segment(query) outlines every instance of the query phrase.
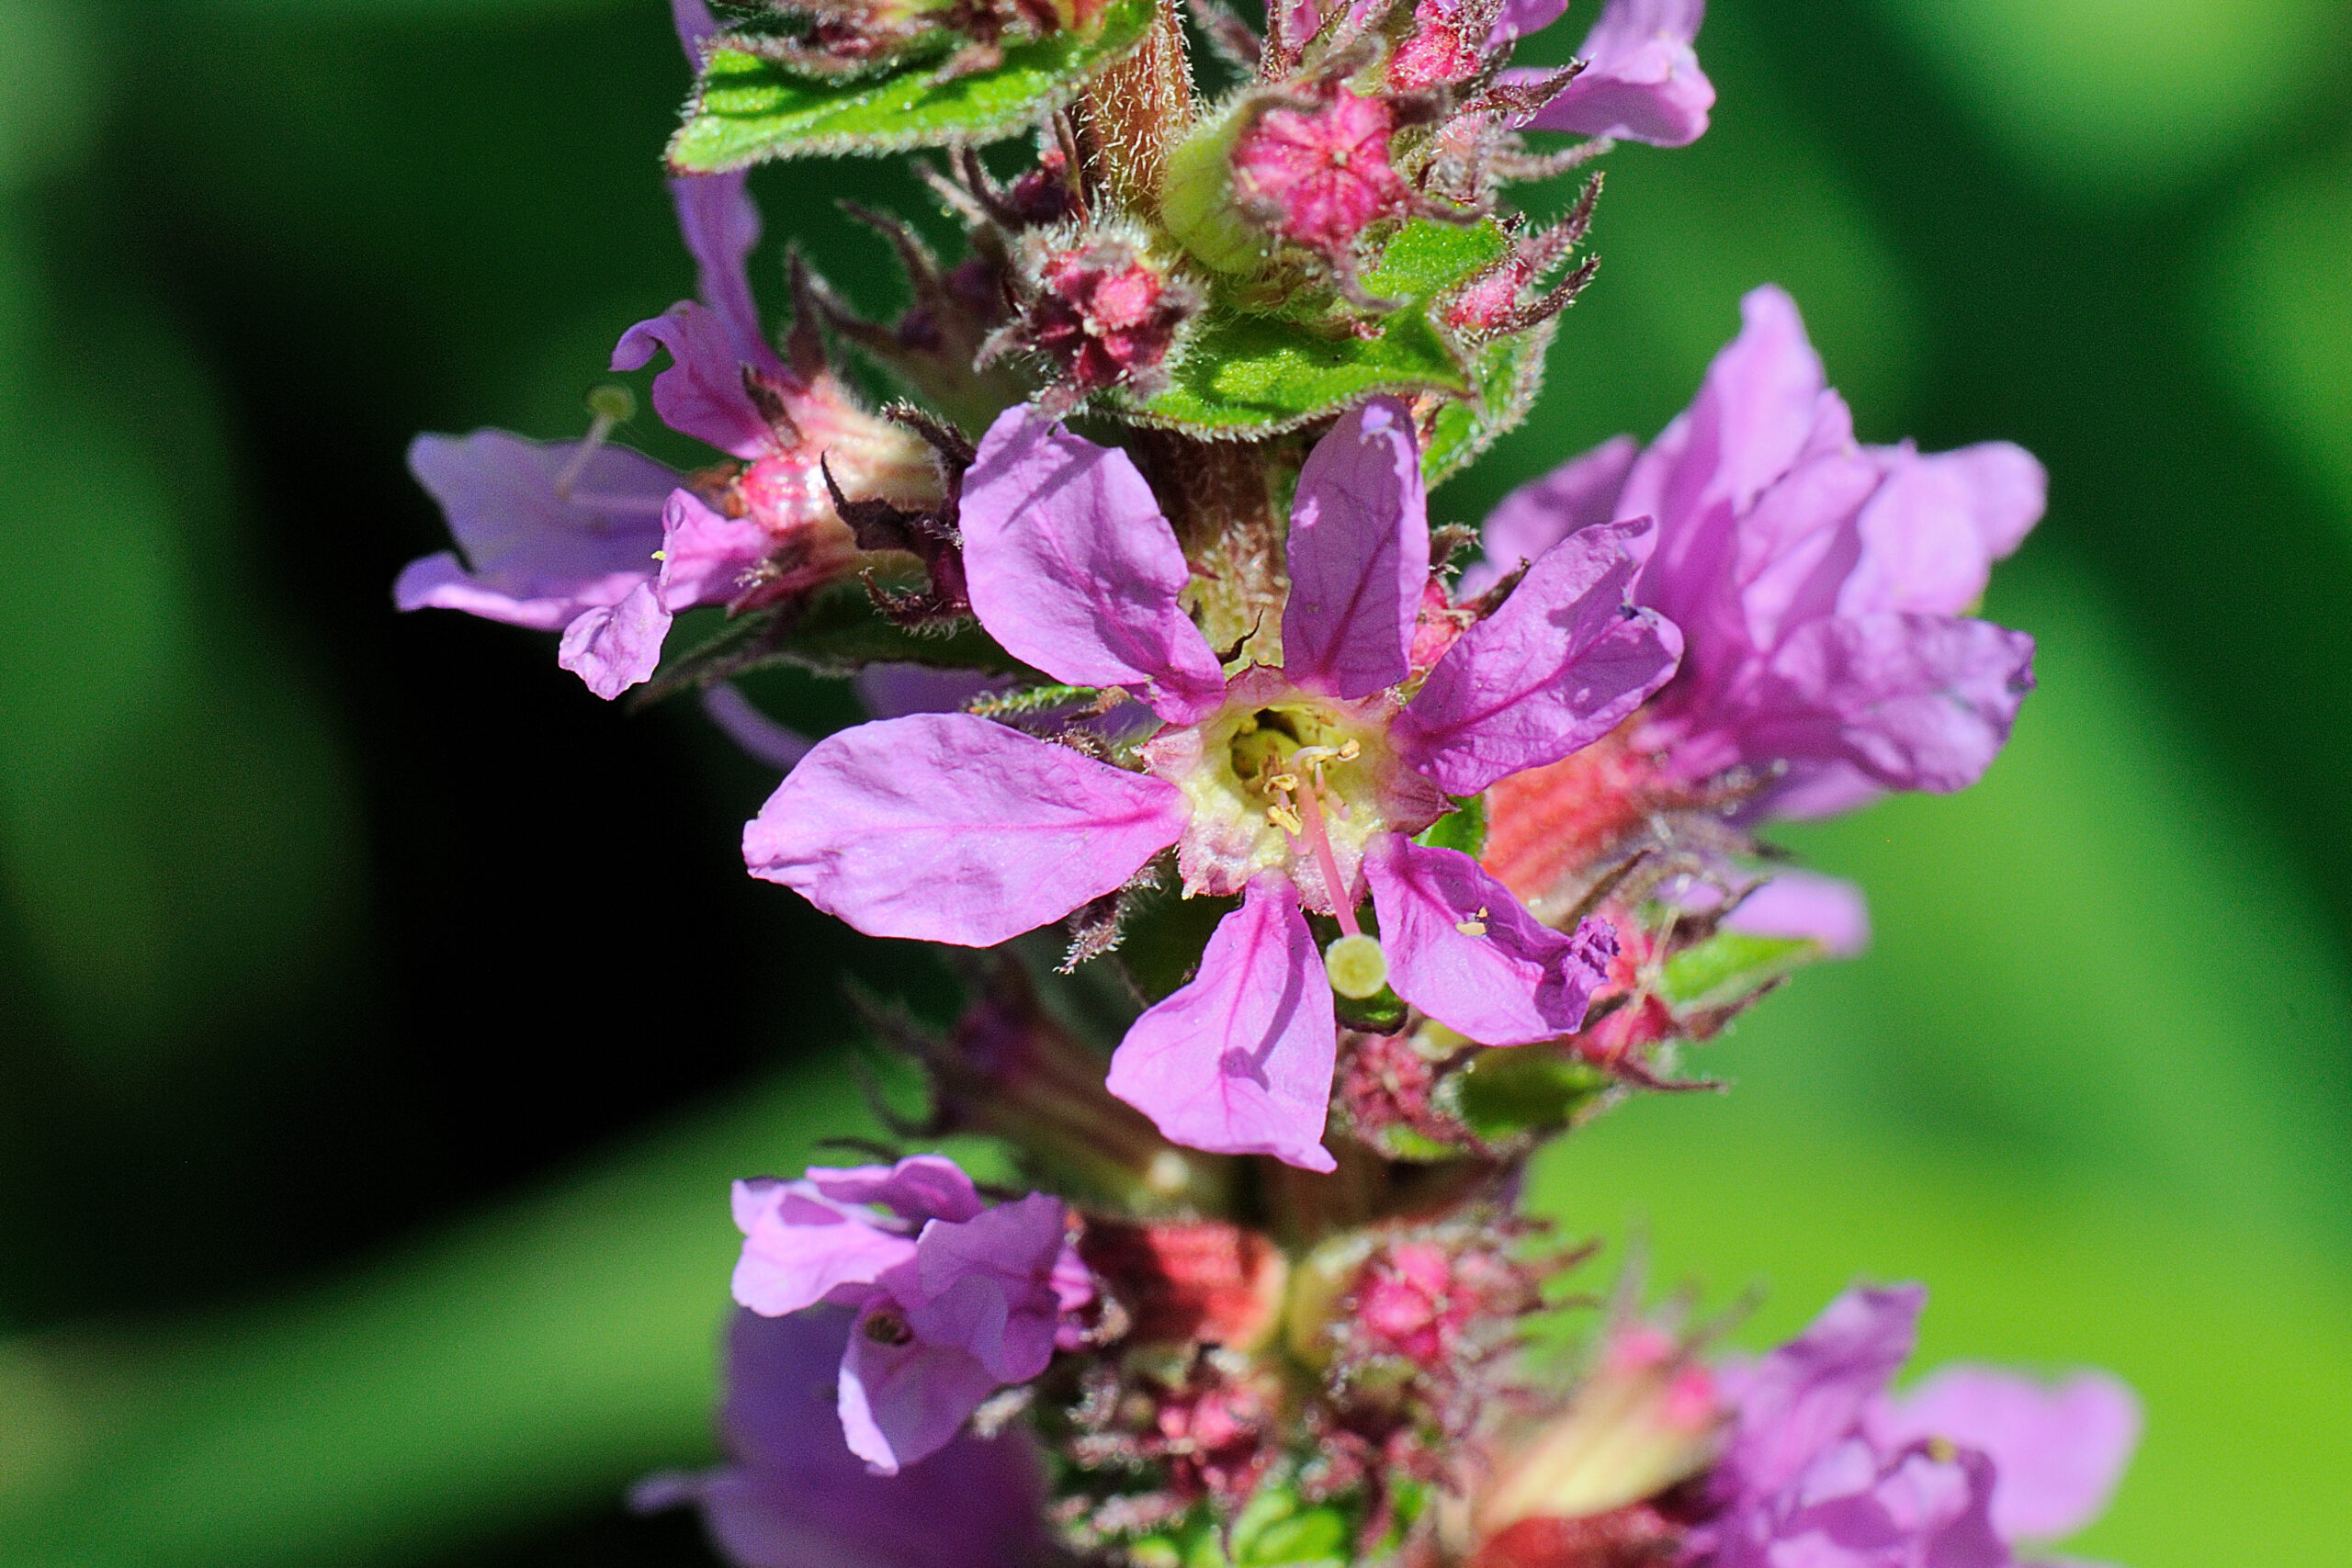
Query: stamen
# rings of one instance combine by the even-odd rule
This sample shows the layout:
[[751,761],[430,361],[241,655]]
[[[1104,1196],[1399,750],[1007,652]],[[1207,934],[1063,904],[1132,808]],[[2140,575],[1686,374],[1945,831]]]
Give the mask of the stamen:
[[1455,922],[1455,929],[1464,935],[1476,937],[1487,934],[1487,928],[1485,922],[1489,911],[1487,907],[1480,906],[1474,919]]
[[635,398],[627,387],[613,382],[594,388],[585,400],[592,415],[591,428],[573,455],[556,477],[553,489],[559,501],[569,502],[572,497],[572,490],[598,449],[605,444],[615,428],[632,418],[636,409]]

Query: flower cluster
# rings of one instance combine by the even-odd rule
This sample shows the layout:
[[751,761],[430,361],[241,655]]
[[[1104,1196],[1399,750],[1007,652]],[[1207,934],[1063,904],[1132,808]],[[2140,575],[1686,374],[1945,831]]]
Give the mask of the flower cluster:
[[[1236,84],[1204,98],[1174,6],[1146,1],[676,0],[697,87],[670,159],[698,296],[621,334],[610,370],[645,372],[660,420],[719,457],[683,474],[612,442],[636,394],[599,388],[585,440],[420,436],[410,458],[458,544],[405,570],[394,596],[561,635],[559,660],[604,698],[699,690],[713,719],[783,777],[742,834],[746,869],[871,936],[933,945],[972,993],[945,1031],[874,1003],[872,1032],[923,1078],[922,1110],[876,1102],[887,1162],[740,1182],[723,1470],[645,1483],[642,1505],[698,1504],[724,1555],[748,1567],[1390,1562],[1414,1568],[2002,1568],[2098,1512],[2137,1437],[2129,1393],[2090,1373],[2052,1387],[1962,1368],[1894,1395],[1922,1293],[1858,1287],[1791,1345],[1741,1362],[1687,1304],[1563,1308],[1557,1284],[1589,1258],[1518,1207],[1527,1156],[1630,1093],[1684,1086],[1683,1055],[1807,964],[1861,951],[1870,923],[1859,889],[1793,866],[1760,835],[1899,791],[1959,790],[1992,765],[2032,683],[2032,640],[1974,614],[1991,571],[2041,517],[2045,476],[2020,448],[1863,446],[1786,295],[1760,287],[1685,412],[1646,444],[1621,435],[1510,493],[1479,527],[1431,523],[1430,489],[1524,415],[1559,311],[1590,281],[1595,180],[1547,227],[1510,208],[1510,190],[1591,162],[1622,138],[1679,147],[1708,127],[1698,0],[1609,0],[1567,68],[1510,63],[1561,0],[1282,0],[1258,32],[1210,0],[1193,17]],[[854,207],[906,271],[910,302],[884,322],[789,255],[790,331],[772,339],[749,280],[762,230],[742,168],[758,158],[929,148],[919,171],[962,236],[955,261],[903,219]],[[805,738],[762,711],[736,679],[776,662],[853,681],[870,721]],[[991,169],[978,148],[1034,130],[1027,166]],[[931,1150],[950,1136],[978,1146],[992,1181]],[[676,617],[701,607],[718,629],[670,649]]]

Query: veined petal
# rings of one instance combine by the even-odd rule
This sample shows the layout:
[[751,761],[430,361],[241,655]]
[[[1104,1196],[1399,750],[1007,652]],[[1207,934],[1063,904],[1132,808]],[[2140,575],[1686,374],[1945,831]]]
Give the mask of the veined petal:
[[659,664],[662,648],[672,620],[651,581],[639,583],[616,604],[585,609],[565,629],[559,649],[559,666],[579,674],[593,693],[609,702],[629,688],[649,679]]
[[1429,575],[1429,542],[1425,496],[1410,413],[1394,398],[1381,398],[1350,412],[1317,445],[1300,473],[1288,538],[1289,592],[1283,618],[1283,673],[1298,686],[1346,700],[1362,698],[1405,681],[1418,611]]
[[1646,521],[1587,527],[1547,550],[1497,612],[1464,633],[1434,669],[1392,727],[1391,738],[1408,764],[1453,795],[1476,794],[1503,776],[1556,761],[1607,734],[1673,675],[1683,645],[1679,628],[1653,612],[1633,610],[1626,602],[1639,567],[1628,546],[1648,530]]
[[1177,601],[1191,575],[1176,539],[1145,480],[1126,455],[1073,435],[1023,404],[998,417],[964,481],[959,521],[970,601],[979,620],[1008,651],[1061,682],[1085,686],[1134,687],[1170,722],[1191,722],[1221,702],[1226,683],[1216,655]]
[[933,1219],[958,1222],[970,1220],[985,1210],[971,1179],[954,1160],[937,1155],[917,1155],[899,1160],[895,1165],[852,1168],[808,1168],[805,1180],[826,1199],[841,1203],[881,1205],[917,1227]]
[[910,1325],[928,1343],[954,1343],[973,1354],[1001,1382],[1023,1382],[1043,1371],[1052,1354],[1060,1309],[1052,1276],[1066,1243],[1064,1208],[1058,1198],[1034,1192],[1023,1200],[992,1207],[961,1223],[937,1221],[925,1227],[917,1244],[916,1259],[921,1302],[900,1298]]
[[1468,856],[1451,850],[1419,846],[1396,834],[1369,845],[1363,863],[1389,966],[1390,984],[1399,997],[1474,1042],[1498,1046],[1523,1044],[1572,1033],[1582,1025],[1592,993],[1604,980],[1617,943],[1607,923],[1589,919],[1571,936],[1539,923],[1505,887]]
[[763,230],[760,215],[746,188],[747,173],[683,175],[668,182],[685,244],[697,265],[698,295],[719,319],[736,359],[774,373],[783,368],[761,325],[746,270],[748,255],[757,245]]
[[1250,883],[1242,907],[1227,915],[1212,934],[1194,980],[1149,1010],[1131,1027],[1111,1063],[1107,1087],[1114,1095],[1142,1111],[1173,1142],[1211,1152],[1268,1155],[1302,1168],[1328,1172],[1337,1165],[1320,1141],[1328,1111],[1336,1052],[1336,1030],[1329,982],[1293,886],[1277,873],[1262,873]]
[[893,1474],[947,1446],[1000,1382],[972,1353],[954,1345],[933,1345],[912,1336],[894,1340],[884,1314],[896,1309],[879,1302],[865,1308],[853,1328],[839,1372],[837,1408],[847,1446],[876,1474]]
[[441,506],[465,562],[446,552],[411,563],[394,587],[395,604],[401,610],[440,606],[541,630],[560,630],[592,606],[615,604],[652,575],[661,541],[661,507],[678,479],[668,468],[627,448],[608,444],[593,452],[560,490],[559,484],[579,457],[580,443],[536,443],[509,433],[484,429],[461,437],[423,434],[407,451],[410,471]]
[[843,1212],[808,1195],[800,1183],[760,1179],[733,1184],[732,1205],[735,1221],[745,1238],[733,1276],[732,1292],[737,1303],[766,1316],[775,1316],[809,1307],[849,1287],[871,1286],[889,1270],[910,1261],[917,1255],[915,1239],[879,1227],[856,1213]]
[[1796,629],[1770,663],[1770,683],[1756,696],[1754,713],[1739,725],[1742,748],[1749,758],[1849,762],[1885,788],[1951,792],[1974,783],[2005,744],[2023,697],[2032,689],[2032,637],[1983,620],[1930,615],[1883,614],[1814,622]]
[[1858,519],[1860,558],[1837,595],[1837,612],[1849,616],[1893,610],[1959,615],[1978,603],[1988,582],[1991,563],[2011,552],[2041,516],[2046,502],[2047,472],[2030,454],[2008,443],[1987,443],[1949,453],[1922,456],[1903,447],[1873,451],[1886,477]]
[[1922,1287],[1908,1285],[1883,1289],[1854,1287],[1832,1303],[1801,1337],[1765,1357],[1738,1380],[1739,1427],[1726,1459],[1742,1489],[1752,1495],[1776,1494],[1797,1479],[1830,1446],[1851,1431],[1912,1352],[1926,1293]]
[[736,596],[744,572],[764,559],[775,543],[754,521],[729,518],[709,507],[690,491],[681,489],[673,491],[664,503],[662,556],[657,583],[664,607],[674,615],[700,605],[723,604]]
[[2078,1531],[2103,1512],[2137,1444],[2143,1424],[2139,1402],[2129,1387],[2107,1373],[2080,1372],[2053,1386],[1995,1369],[1962,1365],[1942,1369],[1871,1414],[1871,1435],[1886,1448],[1934,1438],[1984,1452],[1993,1460],[1996,1475],[1990,1510],[1993,1527],[2005,1540],[2061,1540]]
[[1640,446],[1630,435],[1618,435],[1510,492],[1487,517],[1481,528],[1482,559],[1463,571],[1455,597],[1465,601],[1489,589],[1521,561],[1532,563],[1569,535],[1616,517],[1617,502]]
[[1123,886],[1153,854],[1177,840],[1189,812],[1182,792],[1159,779],[1128,773],[972,716],[912,715],[843,730],[820,742],[774,793],[744,833],[745,862],[753,875],[791,886],[821,908],[870,934],[987,947],[1035,928]]
[[1703,18],[1704,0],[1611,0],[1577,52],[1587,68],[1526,123],[1532,128],[1675,147],[1693,142],[1706,130],[1715,94],[1691,47]]
[[628,329],[616,345],[610,367],[618,373],[641,368],[658,349],[667,350],[673,362],[654,379],[651,397],[657,411],[667,425],[740,458],[753,459],[775,448],[775,436],[743,389],[740,358],[727,320],[709,308],[689,300]]

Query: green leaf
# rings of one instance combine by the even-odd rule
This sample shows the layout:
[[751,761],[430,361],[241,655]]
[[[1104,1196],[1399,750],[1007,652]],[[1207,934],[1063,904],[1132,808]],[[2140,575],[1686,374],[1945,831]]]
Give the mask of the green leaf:
[[957,141],[987,142],[1014,134],[1035,124],[1045,110],[1131,51],[1143,38],[1154,16],[1153,0],[1112,0],[1090,32],[1064,31],[1005,46],[997,66],[949,77],[928,63],[877,79],[816,82],[745,51],[718,49],[708,60],[668,153],[672,168],[683,173],[718,173],[779,158],[899,152]]
[[1482,1138],[1498,1143],[1532,1133],[1548,1132],[1566,1125],[1577,1113],[1608,1092],[1612,1083],[1608,1075],[1567,1053],[1548,1045],[1539,1044],[1479,1052],[1461,1072],[1450,1076],[1440,1088],[1448,1108]]
[[1442,391],[1460,397],[1478,397],[1482,367],[1492,349],[1469,357],[1434,323],[1429,307],[1434,299],[1508,253],[1510,241],[1491,220],[1463,227],[1415,219],[1400,229],[1362,278],[1367,291],[1401,302],[1399,309],[1376,320],[1376,336],[1358,335],[1359,315],[1338,308],[1316,315],[1250,310],[1239,291],[1228,288],[1200,320],[1165,391],[1125,412],[1146,423],[1211,434],[1261,435],[1292,429],[1384,392]]
[[1421,457],[1425,484],[1432,488],[1463,468],[1525,419],[1541,389],[1548,348],[1557,330],[1558,317],[1552,317],[1525,331],[1493,341],[1480,349],[1475,361],[1472,397],[1447,402],[1437,412]]
[[718,634],[668,661],[636,698],[640,702],[657,701],[689,687],[700,687],[755,670],[781,664],[797,666],[825,676],[844,677],[871,663],[893,662],[1018,675],[1029,672],[972,620],[957,622],[937,634],[913,632],[896,626],[875,610],[861,583],[842,582],[828,590],[797,614],[783,610],[754,613],[727,623]]
[[1285,1483],[1262,1485],[1232,1525],[1229,1554],[1236,1568],[1303,1568],[1309,1564],[1344,1564],[1350,1560],[1353,1524],[1347,1511],[1331,1505],[1303,1506],[1295,1490]]
[[1456,808],[1414,838],[1413,841],[1421,846],[1452,849],[1476,858],[1484,852],[1487,826],[1484,795],[1449,797]]
[[1766,936],[1724,930],[1669,959],[1658,976],[1658,995],[1679,1012],[1713,1010],[1733,1005],[1822,955],[1821,944],[1806,939]]

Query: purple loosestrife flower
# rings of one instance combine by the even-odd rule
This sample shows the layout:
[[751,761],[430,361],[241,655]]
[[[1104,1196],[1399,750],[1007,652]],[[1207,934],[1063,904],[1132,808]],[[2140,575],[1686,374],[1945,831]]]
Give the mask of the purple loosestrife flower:
[[[854,493],[935,500],[939,479],[920,440],[861,409],[813,348],[787,365],[765,339],[745,269],[763,229],[741,173],[679,177],[669,182],[683,237],[696,265],[699,298],[628,329],[615,349],[613,370],[638,370],[665,348],[673,362],[654,379],[652,401],[665,423],[741,460],[739,473],[689,486],[665,467],[603,443],[616,419],[604,413],[586,442],[538,445],[490,430],[461,438],[424,434],[411,446],[411,469],[441,504],[466,560],[445,551],[410,564],[394,585],[399,608],[447,607],[521,626],[563,632],[558,661],[607,700],[650,677],[675,614],[704,604],[752,607],[810,591],[848,572],[857,558],[854,537],[833,511],[819,463],[824,458]],[[698,65],[701,40],[714,29],[700,0],[679,0],[673,8],[683,45]]]
[[1715,1568],[2008,1568],[2018,1538],[2060,1536],[2077,1530],[2102,1509],[2139,1435],[2137,1402],[2120,1382],[2096,1374],[2080,1375],[2053,1391],[1987,1369],[1950,1369],[1905,1397],[1889,1398],[1886,1386],[1912,1351],[1924,1290],[1914,1287],[1852,1290],[1831,1304],[1803,1336],[1751,1366],[1726,1373],[1724,1386],[1739,1413],[1736,1431],[1710,1485],[1716,1514],[1694,1537],[1695,1562]]
[[1992,562],[2012,552],[2043,512],[2046,476],[2029,453],[2002,442],[1939,454],[1856,444],[1846,403],[1830,389],[1792,300],[1769,286],[1745,298],[1743,332],[1713,363],[1697,400],[1643,452],[1621,436],[1508,496],[1487,523],[1487,562],[1464,576],[1465,592],[1599,518],[1656,517],[1635,596],[1682,628],[1688,649],[1678,677],[1650,704],[1633,737],[1637,750],[1664,755],[1674,777],[1691,784],[1738,767],[1779,775],[1761,801],[1770,815],[1808,818],[1852,808],[1888,789],[1956,790],[1978,779],[2005,742],[2031,678],[2032,638],[1965,614],[1984,592]]
[[[1692,45],[1703,18],[1705,0],[1610,0],[1577,53],[1584,68],[1555,96],[1524,123],[1528,128],[1677,147],[1693,142],[1707,130],[1716,92],[1700,66]],[[1552,24],[1566,8],[1566,0],[1507,0],[1495,29],[1494,41],[1530,34]],[[1520,68],[1504,73],[1505,82],[1524,83],[1554,74],[1546,68]]]
[[642,1511],[691,1503],[699,1506],[718,1552],[737,1568],[1014,1568],[1046,1557],[1040,1527],[1045,1503],[1044,1467],[1026,1427],[1017,1424],[989,1440],[965,1434],[896,1475],[876,1475],[843,1447],[833,1387],[852,1331],[852,1314],[841,1308],[824,1308],[777,1320],[739,1312],[729,1327],[720,1427],[729,1463],[704,1474],[651,1476],[633,1490],[632,1504]]
[[763,1316],[780,1316],[827,1303],[858,1309],[839,1368],[837,1410],[848,1448],[878,1473],[892,1473],[949,1444],[974,1411],[1000,1386],[1029,1381],[1044,1371],[1058,1341],[1076,1332],[1064,1317],[1092,1301],[1091,1280],[1067,1240],[1062,1202],[1043,1193],[992,1207],[980,1201],[968,1177],[945,1157],[918,1155],[888,1167],[812,1168],[798,1181],[761,1179],[734,1184],[733,1216],[745,1239],[732,1281],[735,1301]]
[[[1464,633],[1423,675],[1409,658],[1430,568],[1425,502],[1409,415],[1385,399],[1350,414],[1314,450],[1300,477],[1290,531],[1281,667],[1250,666],[1230,678],[1178,602],[1189,574],[1173,533],[1130,460],[1019,408],[998,419],[967,477],[960,516],[972,607],[1005,649],[1059,682],[1125,690],[1163,719],[1136,773],[967,715],[916,716],[845,730],[820,743],[768,801],[744,835],[747,864],[866,932],[978,946],[1003,942],[1120,888],[1172,844],[1186,894],[1243,897],[1213,934],[1195,979],[1144,1014],[1113,1058],[1109,1085],[1179,1144],[1218,1152],[1268,1154],[1313,1170],[1333,1165],[1320,1143],[1335,1056],[1332,974],[1369,997],[1383,985],[1468,1038],[1519,1044],[1574,1031],[1613,948],[1604,924],[1566,935],[1540,924],[1467,855],[1410,842],[1459,795],[1565,756],[1608,731],[1669,677],[1680,648],[1674,626],[1625,603],[1645,523],[1587,528],[1544,553],[1500,609]],[[1347,934],[1327,967],[1303,915],[1330,913]],[[1356,913],[1368,885],[1382,934],[1365,938]]]

